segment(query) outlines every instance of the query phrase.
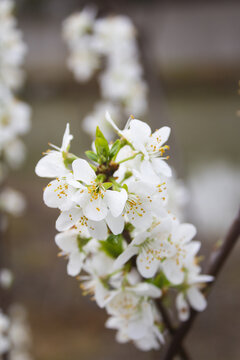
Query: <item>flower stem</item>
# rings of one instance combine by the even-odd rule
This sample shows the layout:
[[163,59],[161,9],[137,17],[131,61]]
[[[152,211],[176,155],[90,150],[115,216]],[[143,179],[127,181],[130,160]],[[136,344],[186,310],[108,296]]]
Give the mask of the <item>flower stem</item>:
[[133,155],[118,162],[118,164],[120,164],[127,161],[134,159],[138,154],[141,154],[139,152]]

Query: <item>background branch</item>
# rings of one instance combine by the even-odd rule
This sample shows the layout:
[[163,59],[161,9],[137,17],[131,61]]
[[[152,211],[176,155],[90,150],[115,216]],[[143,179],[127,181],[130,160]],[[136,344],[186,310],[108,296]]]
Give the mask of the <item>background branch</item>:
[[[167,310],[162,303],[161,299],[160,298],[157,302],[157,304],[158,308],[161,313],[164,323],[171,337],[174,336],[175,332],[176,332],[176,328],[173,326]],[[190,356],[187,351],[181,343],[178,350],[178,353],[181,359],[184,360],[190,360]]]

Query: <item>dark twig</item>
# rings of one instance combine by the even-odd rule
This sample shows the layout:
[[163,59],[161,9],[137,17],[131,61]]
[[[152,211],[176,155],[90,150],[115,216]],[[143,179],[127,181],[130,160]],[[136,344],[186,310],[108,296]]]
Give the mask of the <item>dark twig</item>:
[[[216,250],[214,252],[210,258],[210,261],[207,274],[215,276],[214,282],[208,284],[205,288],[205,292],[207,295],[215,282],[220,271],[224,265],[226,261],[237,241],[240,234],[240,210],[238,215],[231,227],[223,243],[223,245]],[[165,354],[163,358],[165,360],[172,360],[179,351],[180,346],[181,346],[184,339],[188,333],[192,326],[196,318],[199,313],[193,310],[191,310],[190,316],[188,320],[180,325],[175,333],[173,338],[169,345],[166,349]]]
[[[171,336],[174,336],[176,329],[172,324],[171,320],[169,317],[167,310],[162,303],[162,302],[160,299],[157,303],[158,308],[161,313],[164,323],[168,331]],[[182,344],[180,344],[178,353],[183,360],[190,360],[190,356]]]

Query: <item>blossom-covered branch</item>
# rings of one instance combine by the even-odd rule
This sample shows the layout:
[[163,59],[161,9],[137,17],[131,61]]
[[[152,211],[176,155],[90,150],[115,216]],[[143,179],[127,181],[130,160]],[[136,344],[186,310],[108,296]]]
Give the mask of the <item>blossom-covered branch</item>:
[[70,53],[68,61],[68,67],[72,70],[77,81],[84,82],[88,81],[97,73],[100,88],[101,100],[94,106],[94,110],[86,116],[83,122],[83,129],[94,138],[96,125],[100,126],[106,138],[111,140],[112,130],[105,118],[105,112],[107,108],[110,112],[116,123],[120,123],[121,119],[133,112],[136,116],[141,117],[145,115],[147,111],[147,85],[143,78],[143,69],[139,59],[139,54],[136,36],[137,32],[130,18],[126,16],[109,16],[97,18],[96,9],[89,7],[67,18],[63,24],[63,36],[68,46]]
[[68,257],[67,273],[71,276],[78,276],[84,293],[92,293],[99,307],[105,308],[109,316],[106,326],[117,330],[117,340],[121,342],[131,341],[142,350],[158,349],[164,342],[164,321],[154,301],[173,292],[177,295],[176,304],[180,321],[186,321],[190,313],[190,306],[199,312],[206,308],[206,301],[201,289],[205,283],[212,280],[212,276],[202,275],[197,255],[201,244],[195,240],[196,230],[192,224],[182,223],[172,211],[168,199],[173,197],[170,192],[172,171],[167,162],[168,158],[165,154],[169,149],[167,143],[170,133],[170,127],[163,127],[152,133],[149,125],[131,116],[124,129],[120,131],[107,111],[106,119],[120,137],[109,144],[98,126],[96,130],[96,137],[92,150],[86,151],[87,160],[70,153],[70,143],[73,137],[67,124],[61,148],[53,146],[37,164],[35,173],[42,177],[54,178],[44,190],[44,201],[47,206],[60,209],[60,214],[56,222],[56,229],[60,232],[56,236],[55,240],[63,255]]

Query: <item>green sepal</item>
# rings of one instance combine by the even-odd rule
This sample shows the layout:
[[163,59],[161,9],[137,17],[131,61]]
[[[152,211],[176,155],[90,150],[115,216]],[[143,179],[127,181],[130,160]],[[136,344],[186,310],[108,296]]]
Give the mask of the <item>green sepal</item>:
[[171,284],[164,274],[165,273],[161,272],[159,273],[153,278],[146,280],[148,282],[152,284],[161,289],[164,288],[169,287]]
[[106,175],[104,174],[98,174],[97,176],[97,180],[99,183],[103,183],[105,181],[106,177]]
[[83,251],[83,247],[88,243],[91,238],[87,238],[81,237],[79,234],[77,237],[77,242],[79,251],[81,252]]
[[128,188],[127,184],[123,184],[122,188],[126,190],[128,193]]
[[98,162],[98,156],[95,152],[88,150],[90,151],[86,151],[85,153],[87,157],[91,160],[95,162]]
[[99,241],[101,245],[100,250],[104,251],[107,255],[113,258],[117,258],[123,251],[123,238],[121,234],[117,235],[116,235],[110,234],[107,239],[103,241],[101,240]]
[[106,190],[107,190],[112,187],[113,184],[110,182],[106,182],[102,184],[105,189]]
[[73,161],[77,159],[78,158],[74,155],[70,153],[64,152],[62,152],[63,160],[64,164],[67,169],[70,169],[68,168],[72,165]]
[[134,226],[130,223],[126,223],[125,225],[125,229],[124,227],[125,231],[126,231],[130,233],[134,230]]

